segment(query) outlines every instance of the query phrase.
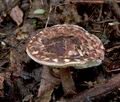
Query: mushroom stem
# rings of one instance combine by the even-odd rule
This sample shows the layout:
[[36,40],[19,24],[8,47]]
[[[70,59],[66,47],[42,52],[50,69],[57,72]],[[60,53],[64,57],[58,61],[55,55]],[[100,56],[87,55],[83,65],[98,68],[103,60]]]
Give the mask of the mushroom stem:
[[76,94],[76,91],[74,90],[76,90],[74,82],[72,76],[70,72],[70,69],[68,68],[61,68],[60,71],[60,76],[62,84],[62,85],[64,92],[65,96],[68,96]]

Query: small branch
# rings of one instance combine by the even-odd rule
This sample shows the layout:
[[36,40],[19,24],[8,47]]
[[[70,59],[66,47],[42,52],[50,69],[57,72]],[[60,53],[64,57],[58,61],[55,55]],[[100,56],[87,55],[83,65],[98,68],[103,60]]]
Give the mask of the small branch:
[[45,27],[46,28],[49,22],[50,16],[50,14],[52,10],[52,5],[50,3],[50,7],[47,19]]
[[97,17],[97,21],[100,21],[102,15],[103,9],[103,5],[101,5],[98,18]]
[[110,52],[116,49],[120,49],[120,45],[117,45],[111,48],[107,49],[106,48],[106,52]]
[[84,92],[82,92],[82,93],[77,95],[70,99],[62,101],[65,102],[87,102],[85,101],[89,102],[91,100],[104,97],[109,94],[116,89],[120,87],[120,74],[116,75],[115,77],[111,78],[112,79],[107,82],[108,83],[97,85],[99,86],[95,86],[95,87],[88,90]]

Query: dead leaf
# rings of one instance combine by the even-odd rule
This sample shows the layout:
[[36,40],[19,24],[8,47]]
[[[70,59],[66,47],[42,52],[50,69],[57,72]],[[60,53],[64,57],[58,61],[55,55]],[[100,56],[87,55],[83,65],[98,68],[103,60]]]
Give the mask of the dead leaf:
[[42,73],[42,77],[40,85],[38,92],[38,99],[34,101],[37,102],[49,102],[51,98],[52,92],[53,92],[55,87],[61,83],[59,82],[61,82],[59,78],[56,78],[52,76],[49,72],[49,68],[45,66],[44,65]]
[[[41,2],[41,0],[35,0],[31,3],[31,6],[32,8],[31,8],[28,16],[29,18],[43,18],[43,19],[46,19],[47,18],[47,13],[44,14],[44,15],[41,14],[41,15],[35,13],[37,9],[43,9],[46,10],[49,9],[49,6],[47,4],[46,0],[42,0],[43,2]],[[44,13],[45,11],[42,11]],[[38,11],[37,12],[38,13]],[[47,11],[46,12],[47,12]]]
[[11,11],[10,14],[11,18],[16,22],[19,27],[23,21],[23,13],[21,9],[20,10],[19,6],[15,6]]

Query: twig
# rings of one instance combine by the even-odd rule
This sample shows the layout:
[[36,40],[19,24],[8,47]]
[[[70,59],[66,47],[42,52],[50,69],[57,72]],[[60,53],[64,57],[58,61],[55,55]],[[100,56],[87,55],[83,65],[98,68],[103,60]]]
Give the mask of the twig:
[[120,70],[120,68],[118,69],[107,70],[108,73],[115,72],[119,72]]
[[100,21],[102,14],[103,9],[103,5],[101,5],[99,15],[97,19],[97,21]]
[[120,45],[117,45],[113,47],[106,50],[106,52],[110,52],[116,49],[120,49]]
[[112,22],[116,22],[118,20],[112,19],[104,19],[106,20],[98,21],[93,21],[91,22],[98,23],[107,23]]
[[50,3],[50,7],[47,19],[45,27],[46,28],[48,24],[50,18],[50,14],[52,10],[52,5]]
[[43,0],[41,0],[41,4],[44,5]]

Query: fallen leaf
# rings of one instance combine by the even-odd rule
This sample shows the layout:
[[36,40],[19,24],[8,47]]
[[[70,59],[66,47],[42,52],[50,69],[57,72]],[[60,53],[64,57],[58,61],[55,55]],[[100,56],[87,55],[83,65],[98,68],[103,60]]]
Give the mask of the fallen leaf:
[[60,82],[61,82],[59,78],[56,78],[51,75],[49,71],[49,68],[45,66],[44,67],[42,73],[41,77],[42,75],[42,77],[40,85],[38,92],[38,98],[34,101],[37,102],[49,102],[51,100],[51,96],[53,92],[55,87],[57,87],[55,86],[60,84]]
[[20,10],[19,6],[15,6],[11,11],[10,14],[11,18],[16,22],[19,27],[23,21],[23,13],[21,9]]
[[[30,9],[28,17],[31,18],[35,18],[42,19],[40,18],[47,19],[47,14],[48,16],[47,11],[44,11],[49,9],[49,7],[47,3],[46,0],[42,0],[44,2],[41,2],[41,0],[35,0],[31,3],[31,9]],[[39,15],[38,12],[41,12]],[[45,12],[46,12],[46,13],[45,14]]]
[[44,9],[36,9],[33,13],[35,14],[42,15],[46,12],[45,11]]

